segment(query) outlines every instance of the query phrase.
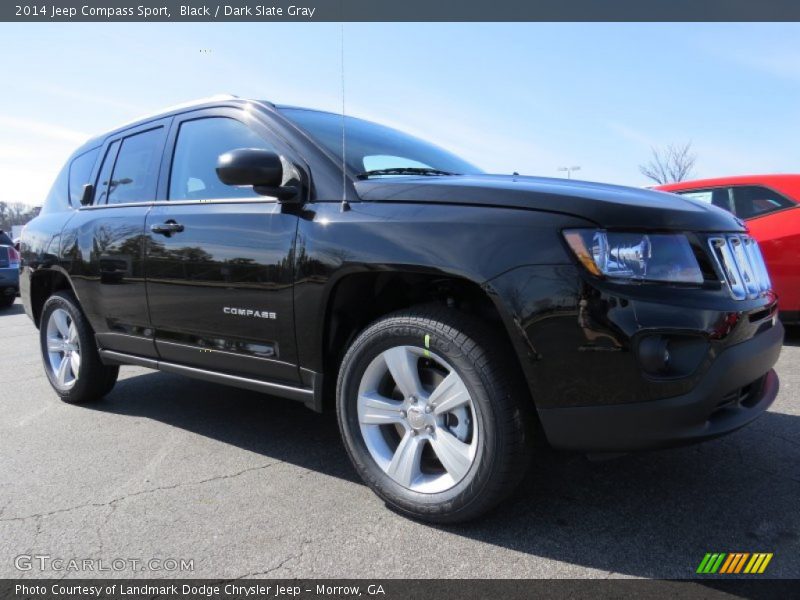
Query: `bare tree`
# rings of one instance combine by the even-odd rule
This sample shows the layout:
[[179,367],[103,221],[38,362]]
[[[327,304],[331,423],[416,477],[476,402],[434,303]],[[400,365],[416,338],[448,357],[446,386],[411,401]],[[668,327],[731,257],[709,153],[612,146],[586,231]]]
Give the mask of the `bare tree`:
[[11,230],[13,225],[23,225],[38,215],[40,207],[34,207],[22,203],[14,202],[16,203],[0,202],[0,229],[5,230]]
[[658,184],[674,183],[686,180],[691,176],[697,157],[693,151],[691,141],[681,145],[670,144],[660,149],[652,148],[652,159],[647,163],[639,167],[641,173]]

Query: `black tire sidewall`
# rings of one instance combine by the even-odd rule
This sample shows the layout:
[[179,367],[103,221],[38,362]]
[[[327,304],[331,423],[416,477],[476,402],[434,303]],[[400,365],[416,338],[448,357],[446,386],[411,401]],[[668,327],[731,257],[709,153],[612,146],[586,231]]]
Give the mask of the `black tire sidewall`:
[[[455,516],[458,512],[466,510],[471,503],[479,500],[481,493],[491,476],[496,455],[495,446],[498,437],[495,417],[490,395],[480,373],[457,345],[434,328],[410,323],[383,326],[378,323],[361,334],[347,353],[343,363],[337,400],[338,417],[347,448],[353,462],[362,477],[382,498],[403,512],[419,517],[428,512]],[[382,352],[396,346],[410,346],[423,347],[426,334],[430,341],[429,350],[449,363],[465,383],[473,400],[479,431],[479,444],[475,459],[467,474],[453,487],[440,493],[424,493],[411,490],[400,485],[384,472],[372,457],[361,434],[357,411],[357,397],[361,379],[370,362]]]
[[[75,403],[87,402],[96,399],[97,391],[102,384],[107,386],[108,370],[100,361],[97,353],[96,344],[92,330],[71,294],[64,292],[59,292],[49,297],[43,308],[40,324],[40,346],[45,372],[51,385],[64,402]],[[59,308],[68,312],[77,330],[80,347],[81,359],[80,371],[74,385],[68,389],[60,387],[51,372],[47,350],[47,324],[52,313]]]

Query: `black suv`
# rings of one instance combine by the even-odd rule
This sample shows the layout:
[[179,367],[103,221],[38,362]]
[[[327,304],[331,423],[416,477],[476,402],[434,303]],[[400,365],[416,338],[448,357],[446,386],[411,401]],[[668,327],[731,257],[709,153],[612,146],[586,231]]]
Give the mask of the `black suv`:
[[777,395],[778,379],[773,370],[784,336],[760,250],[738,219],[718,208],[664,193],[583,182],[488,174],[434,145],[375,123],[340,115],[231,97],[178,107],[95,138],[75,152],[58,177],[40,215],[27,226],[22,241],[21,293],[26,311],[39,329],[45,371],[58,395],[67,402],[95,401],[113,389],[120,363],[139,365],[299,400],[317,411],[335,405],[344,443],[357,471],[379,496],[401,512],[430,521],[453,522],[481,514],[509,493],[523,474],[533,441],[538,437],[555,447],[601,453],[660,447],[703,440],[736,430],[764,412]]

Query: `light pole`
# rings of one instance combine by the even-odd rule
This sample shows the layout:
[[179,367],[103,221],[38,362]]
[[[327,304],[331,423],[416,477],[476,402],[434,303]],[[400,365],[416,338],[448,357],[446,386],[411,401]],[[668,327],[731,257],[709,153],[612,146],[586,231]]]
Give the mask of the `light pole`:
[[567,178],[571,180],[571,176],[572,172],[580,170],[582,168],[579,166],[573,166],[571,167],[559,167],[557,170],[560,172],[566,172],[567,174]]

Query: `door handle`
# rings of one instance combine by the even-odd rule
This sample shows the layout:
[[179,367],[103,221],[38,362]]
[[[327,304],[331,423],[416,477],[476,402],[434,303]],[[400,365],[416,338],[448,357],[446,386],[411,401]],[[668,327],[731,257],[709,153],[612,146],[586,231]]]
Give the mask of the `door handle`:
[[176,233],[184,231],[184,226],[178,223],[173,220],[169,220],[164,223],[152,225],[150,229],[154,233],[161,234],[169,236],[173,233]]

